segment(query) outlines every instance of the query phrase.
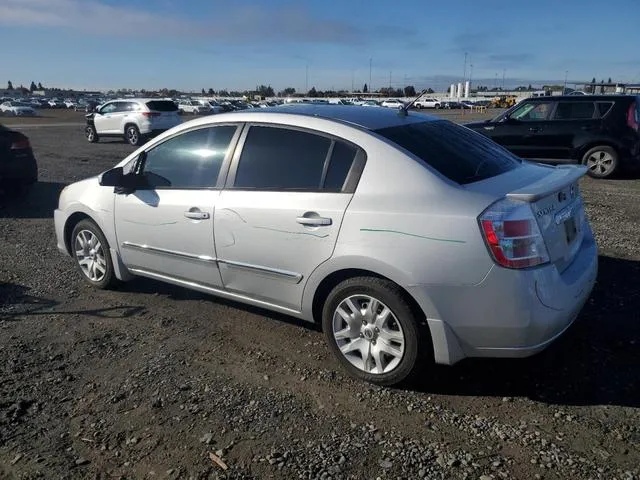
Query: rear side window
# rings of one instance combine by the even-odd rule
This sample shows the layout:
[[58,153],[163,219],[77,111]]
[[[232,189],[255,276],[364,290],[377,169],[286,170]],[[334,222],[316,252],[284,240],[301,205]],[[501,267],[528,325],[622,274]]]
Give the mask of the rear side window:
[[559,102],[553,118],[556,120],[572,120],[589,119],[593,118],[595,110],[595,106],[593,102],[579,101],[575,102]]
[[598,116],[601,118],[607,115],[615,103],[611,102],[598,102],[597,104],[596,102],[597,112]]
[[257,126],[252,126],[249,131],[244,145],[237,169],[234,186],[238,188],[245,188],[275,190],[320,190],[322,183],[324,168],[332,141],[328,138],[314,134],[291,129]]
[[174,102],[167,100],[154,100],[146,103],[147,107],[152,111],[167,112],[174,112],[178,110],[177,106]]
[[324,182],[324,188],[328,190],[342,190],[346,182],[348,174],[351,169],[358,150],[355,146],[337,141],[334,146]]
[[459,184],[466,184],[493,177],[517,168],[521,164],[521,160],[488,138],[467,128],[456,125],[448,121],[430,121],[380,129],[375,132],[415,155],[444,176]]

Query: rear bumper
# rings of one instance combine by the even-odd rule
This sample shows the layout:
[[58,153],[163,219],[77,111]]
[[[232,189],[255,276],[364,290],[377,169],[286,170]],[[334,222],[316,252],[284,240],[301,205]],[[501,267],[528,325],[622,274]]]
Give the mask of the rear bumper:
[[31,184],[36,182],[38,173],[36,160],[30,149],[22,153],[13,153],[6,157],[0,157],[0,183],[13,183],[17,182],[23,184]]
[[527,357],[540,352],[565,332],[577,317],[592,291],[597,275],[597,248],[592,232],[588,229],[580,249],[572,263],[565,271],[561,272],[553,265],[519,271],[494,266],[482,282],[473,286],[443,287],[421,286],[419,291],[412,291],[416,299],[426,298],[432,312],[436,311],[437,319],[429,319],[436,363],[452,364],[465,357]]

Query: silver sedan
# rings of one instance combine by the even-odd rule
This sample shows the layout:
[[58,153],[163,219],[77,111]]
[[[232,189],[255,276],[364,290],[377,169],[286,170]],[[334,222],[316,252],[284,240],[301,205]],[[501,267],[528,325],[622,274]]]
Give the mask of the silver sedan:
[[399,110],[322,105],[297,105],[208,116],[177,126],[144,145],[106,173],[69,185],[61,193],[55,219],[58,248],[73,258],[82,277],[94,287],[105,288],[139,275],[283,313],[322,325],[329,347],[353,376],[382,385],[397,384],[416,372],[426,376],[429,363],[453,364],[465,357],[521,357],[538,353],[566,330],[578,314],[593,288],[597,272],[597,247],[584,211],[578,181],[586,169],[572,166],[550,167],[524,162],[485,137],[447,121]]

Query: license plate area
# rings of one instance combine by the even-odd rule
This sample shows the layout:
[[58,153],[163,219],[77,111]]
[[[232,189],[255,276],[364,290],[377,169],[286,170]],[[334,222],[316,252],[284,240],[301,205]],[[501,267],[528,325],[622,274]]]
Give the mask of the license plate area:
[[575,216],[572,216],[564,222],[564,229],[566,241],[569,246],[576,238],[578,234],[578,230],[577,223]]

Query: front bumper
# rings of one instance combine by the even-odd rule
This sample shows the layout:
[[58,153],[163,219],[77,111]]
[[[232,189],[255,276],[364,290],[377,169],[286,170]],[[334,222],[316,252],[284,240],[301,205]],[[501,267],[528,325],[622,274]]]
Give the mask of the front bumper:
[[473,286],[423,286],[412,292],[420,304],[420,297],[427,299],[431,312],[437,312],[437,317],[428,319],[432,335],[436,363],[452,364],[465,357],[526,357],[538,353],[564,333],[576,318],[587,300],[594,286],[597,274],[597,248],[592,232],[588,228],[580,249],[570,266],[561,273],[553,264],[527,270],[512,270],[494,266],[483,281]]
[[54,224],[56,237],[57,247],[64,255],[70,256],[70,254],[65,243],[64,234],[64,229],[68,216],[65,212],[59,209],[54,209]]

